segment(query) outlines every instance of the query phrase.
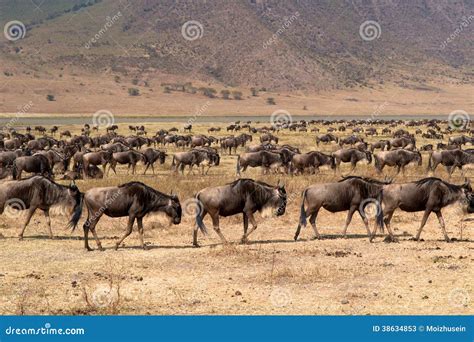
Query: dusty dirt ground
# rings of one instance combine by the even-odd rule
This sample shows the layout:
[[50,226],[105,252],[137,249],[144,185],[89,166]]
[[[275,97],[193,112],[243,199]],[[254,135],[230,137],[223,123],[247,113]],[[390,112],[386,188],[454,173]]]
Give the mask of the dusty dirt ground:
[[[411,241],[421,219],[421,213],[395,212],[392,225],[399,239],[399,243],[385,243],[381,235],[369,244],[362,221],[356,214],[345,239],[339,237],[347,213],[331,214],[322,210],[317,221],[322,240],[310,240],[313,231],[310,226],[303,230],[298,243],[293,240],[299,213],[300,191],[310,184],[341,179],[328,170],[322,170],[321,174],[308,176],[261,176],[259,170],[252,170],[246,175],[273,184],[280,178],[285,181],[289,197],[286,214],[278,218],[263,219],[258,215],[259,228],[250,236],[250,244],[238,245],[242,232],[241,217],[223,218],[220,223],[223,233],[233,244],[224,246],[211,228],[208,237],[198,235],[202,248],[192,248],[193,218],[187,214],[179,226],[169,226],[166,220],[158,215],[145,219],[145,240],[151,248],[147,251],[140,249],[136,229],[117,252],[113,250],[114,242],[124,231],[126,218],[114,219],[102,218],[96,229],[107,251],[86,252],[83,248],[82,225],[72,233],[65,229],[66,216],[52,214],[54,241],[47,238],[46,220],[37,212],[26,231],[23,242],[16,238],[24,215],[16,212],[0,216],[0,314],[294,314],[473,314],[474,286],[474,224],[473,217],[462,216],[459,207],[446,208],[443,212],[450,237],[458,240],[451,243],[444,242],[435,214],[431,216],[419,242]],[[136,179],[167,193],[176,188],[182,204],[197,191],[206,186],[222,184],[234,180],[235,156],[224,155],[220,166],[211,170],[208,176],[181,176],[170,173],[170,158],[159,169],[156,176],[148,175],[127,176],[124,168],[119,169],[119,175],[99,180],[77,181],[79,188],[83,191],[96,186],[115,185]],[[280,143],[292,143],[306,151],[316,148],[312,133],[282,133]],[[410,167],[405,177],[399,176],[394,180],[400,182],[422,178],[426,167],[426,159],[422,168]],[[374,176],[372,165],[359,167],[356,174]],[[463,180],[457,170],[451,181],[458,184]],[[332,146],[320,146],[324,150],[336,149]],[[446,179],[445,171],[436,174]],[[472,169],[466,173],[472,181]],[[95,241],[90,241],[91,247],[95,248]]]

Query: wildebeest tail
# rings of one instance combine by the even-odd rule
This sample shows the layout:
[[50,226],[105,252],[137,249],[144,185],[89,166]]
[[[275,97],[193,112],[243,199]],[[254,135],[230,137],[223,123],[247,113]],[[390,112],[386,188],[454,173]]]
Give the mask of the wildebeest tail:
[[207,230],[203,222],[202,215],[203,208],[201,203],[202,203],[199,198],[199,193],[195,196],[196,202],[198,204],[198,208],[196,209],[195,220],[196,224],[199,228],[203,234],[207,235]]
[[238,175],[240,175],[240,154],[237,158],[236,169],[237,176]]
[[304,204],[305,200],[306,194],[307,189],[305,189],[302,194],[302,201],[300,209],[300,218],[299,223],[303,226],[305,227],[307,223],[306,221],[307,217],[306,216]]
[[72,228],[73,232],[74,231],[79,221],[82,214],[83,206],[83,202],[84,194],[80,192],[78,192],[76,196],[76,203],[74,207],[73,214],[70,221],[68,225],[68,228]]
[[15,162],[13,163],[12,172],[12,176],[14,180],[16,180],[18,175],[18,172],[17,167]]
[[432,156],[433,152],[430,152],[428,156],[428,164],[427,171],[428,173],[431,169],[432,171]]
[[376,223],[382,233],[384,232],[384,223],[383,218],[384,216],[382,207],[383,199],[383,190],[381,190],[377,198],[378,204],[376,219]]

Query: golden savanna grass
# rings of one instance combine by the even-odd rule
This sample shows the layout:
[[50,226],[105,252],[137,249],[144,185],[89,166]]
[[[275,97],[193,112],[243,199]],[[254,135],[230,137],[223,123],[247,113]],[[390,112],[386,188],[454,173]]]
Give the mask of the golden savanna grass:
[[[472,314],[473,287],[474,235],[472,217],[463,216],[461,210],[454,206],[443,210],[449,236],[458,240],[452,243],[444,243],[435,215],[430,218],[422,234],[423,242],[411,241],[423,214],[396,212],[391,222],[400,243],[385,243],[380,235],[373,243],[369,243],[361,219],[355,214],[347,239],[338,238],[347,213],[330,214],[322,209],[317,221],[323,240],[310,240],[313,231],[308,224],[297,243],[293,239],[299,214],[300,192],[312,183],[336,181],[341,178],[326,168],[317,175],[294,176],[278,175],[262,175],[255,168],[244,175],[274,184],[280,179],[285,182],[289,197],[286,214],[280,218],[263,219],[258,216],[259,227],[250,237],[250,244],[238,245],[242,232],[241,216],[220,219],[222,232],[233,244],[224,247],[212,229],[208,237],[198,235],[202,248],[191,247],[193,218],[185,216],[179,226],[169,226],[165,218],[155,216],[145,219],[145,238],[151,249],[147,251],[140,250],[136,230],[125,242],[124,246],[115,252],[112,247],[125,228],[126,218],[111,219],[103,217],[96,229],[107,251],[86,252],[83,248],[81,227],[72,233],[65,229],[66,218],[57,215],[52,218],[56,239],[48,240],[45,218],[38,212],[33,218],[22,242],[16,238],[23,217],[0,216],[0,313],[5,314]],[[133,180],[139,180],[164,192],[176,191],[182,203],[202,188],[226,183],[235,179],[235,155],[222,154],[221,166],[211,169],[208,176],[175,174],[170,171],[171,156],[157,171],[156,175],[141,175],[144,166],[139,167],[137,176],[127,175],[124,167],[119,168],[118,175],[111,175],[101,180],[76,181],[82,192],[94,187],[116,185]],[[304,152],[316,149],[313,133],[281,131],[279,135],[281,144],[287,143],[300,147]],[[424,162],[423,167],[409,166],[406,175],[395,178],[396,182],[412,181],[425,176],[427,155],[423,152]],[[355,174],[376,177],[373,165],[359,165]],[[145,124],[149,133],[159,128],[182,127],[179,123]],[[206,133],[209,126],[196,122],[193,133]],[[458,184],[464,181],[457,170],[451,181]],[[328,152],[336,149],[336,145],[322,145],[318,148]],[[128,125],[121,123],[119,133],[128,134]],[[447,173],[439,167],[436,175],[447,179]],[[419,138],[418,145],[433,142]],[[385,175],[394,176],[394,170],[385,170]],[[80,131],[77,126],[60,128]],[[472,180],[472,170],[466,170],[466,175]],[[348,168],[344,165],[341,173],[348,174]],[[167,148],[170,155],[177,149]],[[368,140],[387,138],[380,136]],[[89,243],[95,249],[95,241]]]

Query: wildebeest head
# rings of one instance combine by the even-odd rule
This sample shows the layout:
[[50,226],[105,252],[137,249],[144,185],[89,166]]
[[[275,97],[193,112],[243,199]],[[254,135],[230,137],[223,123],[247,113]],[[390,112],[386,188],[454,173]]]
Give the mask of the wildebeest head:
[[336,170],[336,165],[335,158],[332,154],[330,157],[329,155],[330,164],[330,168],[334,170],[335,168]]
[[82,213],[83,201],[83,195],[80,191],[73,180],[69,186],[67,191],[69,195],[66,201],[66,205],[72,209],[72,217],[69,223],[69,227],[73,228],[74,230],[78,223]]
[[278,182],[278,184],[273,190],[272,196],[268,200],[262,209],[263,213],[267,210],[271,209],[272,213],[276,215],[276,216],[280,216],[284,214],[286,209],[287,199],[287,194],[283,183]]
[[182,215],[182,210],[179,199],[176,195],[172,193],[169,197],[169,200],[166,206],[163,211],[167,216],[171,218],[172,221],[174,225],[180,224]]
[[467,197],[468,199],[468,203],[467,212],[470,213],[474,213],[474,193],[470,193]]
[[418,151],[416,151],[415,160],[418,161],[418,166],[421,166],[422,164],[422,157],[420,152]]

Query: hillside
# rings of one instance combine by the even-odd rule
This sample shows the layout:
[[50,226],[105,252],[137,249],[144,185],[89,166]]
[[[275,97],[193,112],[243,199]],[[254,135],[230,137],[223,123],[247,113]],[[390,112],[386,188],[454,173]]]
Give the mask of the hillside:
[[[418,112],[422,114],[471,108],[474,50],[473,41],[474,3],[470,1],[309,1],[276,1],[254,0],[224,1],[89,0],[59,1],[0,0],[0,18],[2,26],[13,20],[20,20],[27,27],[24,38],[14,41],[0,39],[0,112],[13,112],[31,99],[36,105],[34,112],[83,112],[105,107],[129,113],[181,114],[188,113],[207,100],[205,87],[215,89],[217,97],[223,97],[219,91],[226,89],[243,92],[243,101],[213,100],[216,104],[209,112],[256,113],[268,112],[266,98],[275,97],[278,106],[287,102],[286,106],[303,113],[325,112],[346,113],[353,111],[343,101],[349,101],[355,110],[370,114],[378,106],[388,101],[394,106],[385,106],[388,113]],[[189,21],[198,22],[188,33],[198,35],[185,37],[182,28]],[[366,21],[376,22],[366,31],[359,32]],[[259,90],[257,99],[249,94],[251,86]],[[139,96],[130,96],[130,88],[136,89]],[[46,101],[47,94],[54,96],[55,101]],[[402,105],[395,105],[401,94]],[[332,103],[325,106],[325,96]]]

